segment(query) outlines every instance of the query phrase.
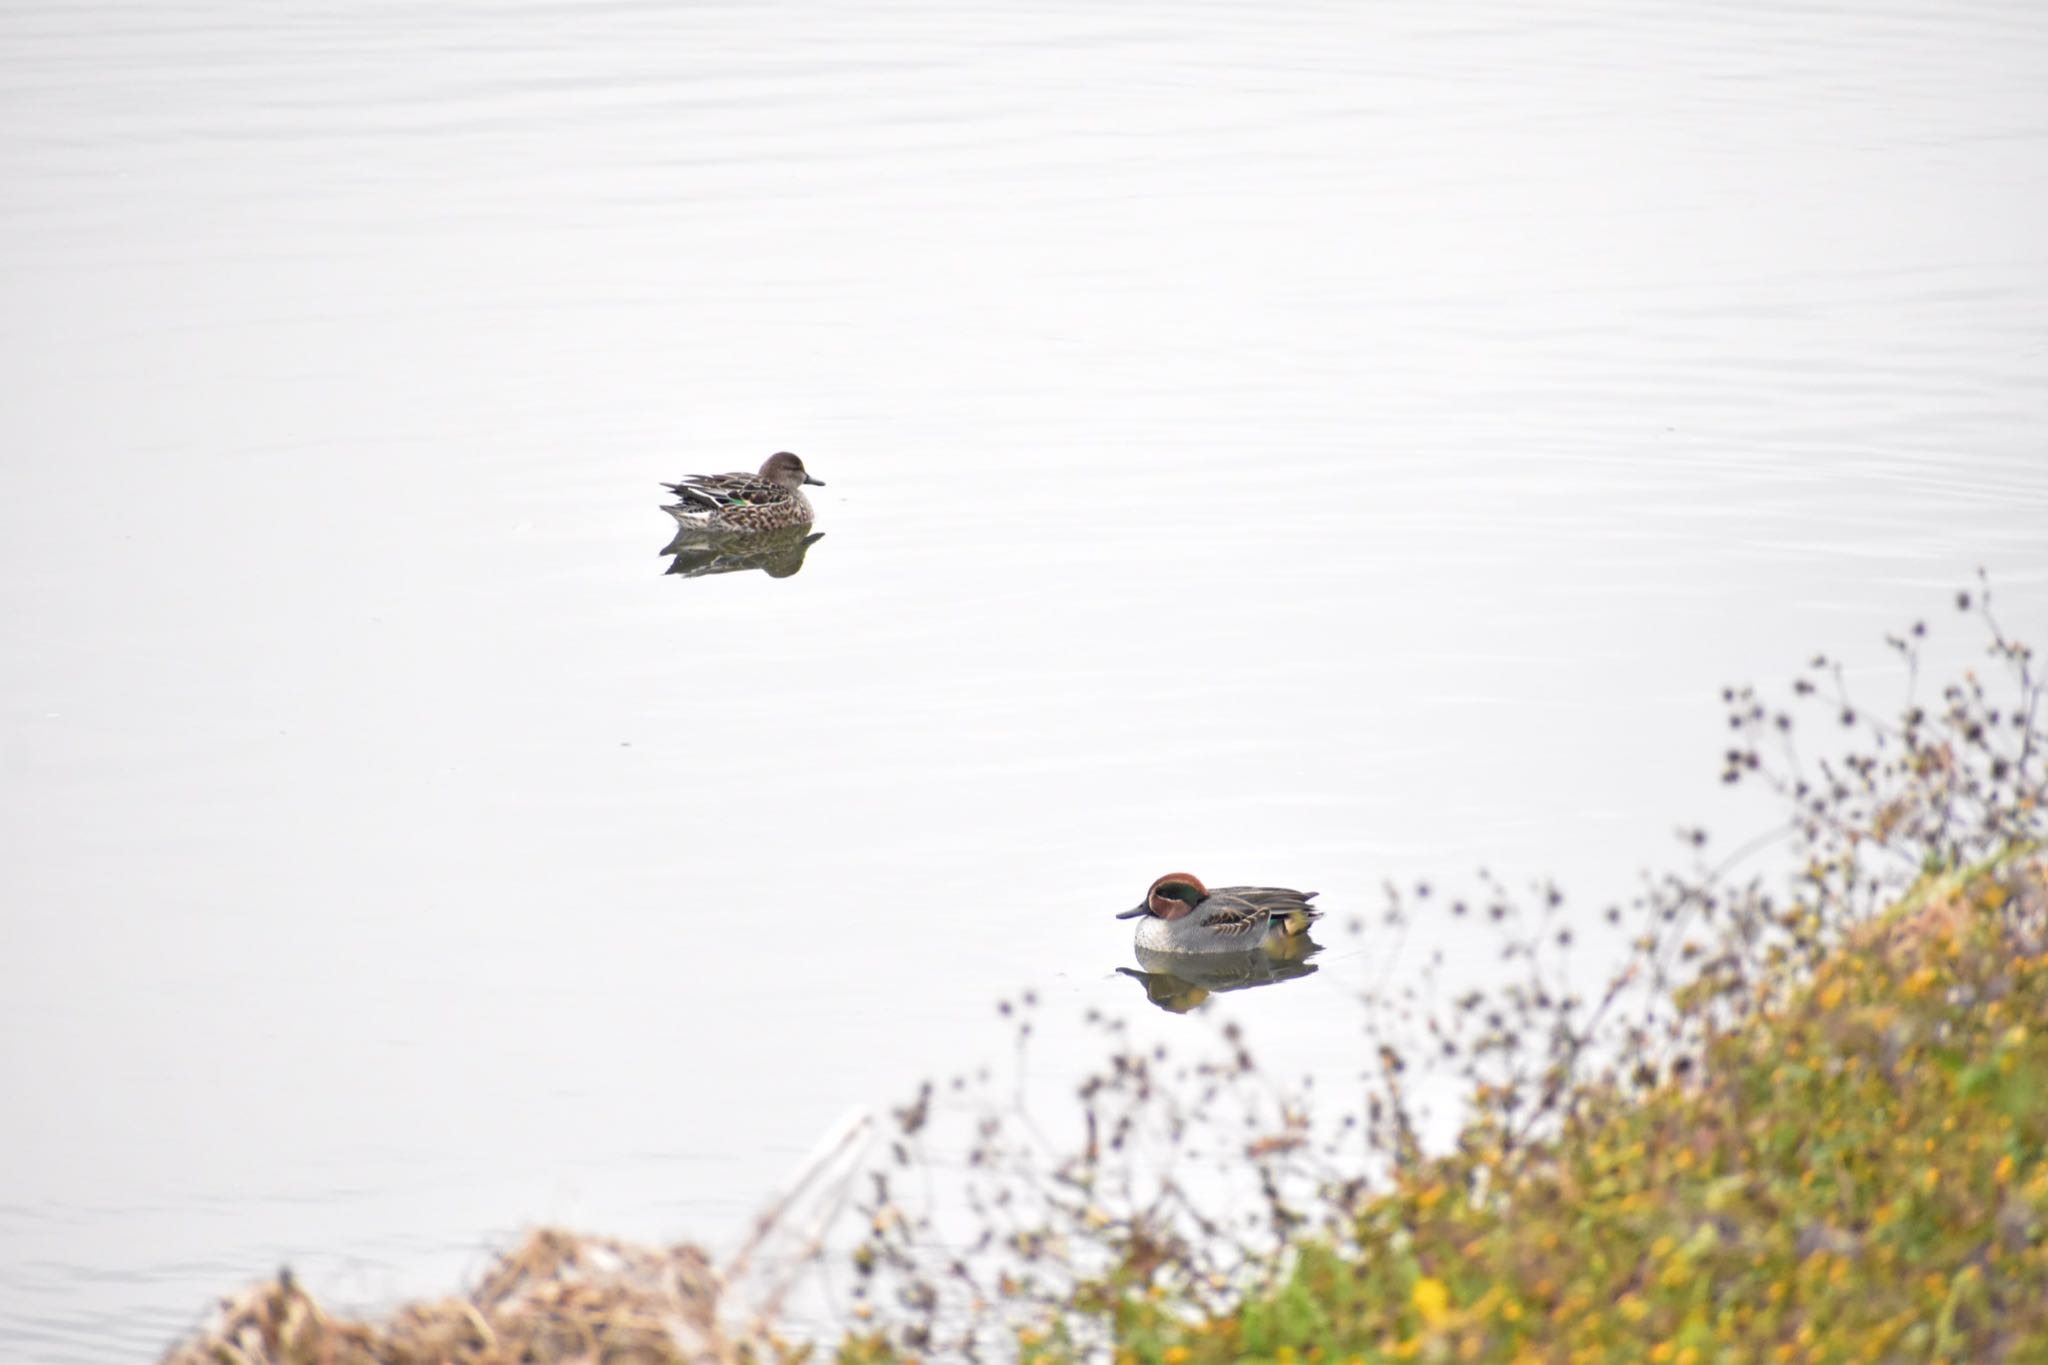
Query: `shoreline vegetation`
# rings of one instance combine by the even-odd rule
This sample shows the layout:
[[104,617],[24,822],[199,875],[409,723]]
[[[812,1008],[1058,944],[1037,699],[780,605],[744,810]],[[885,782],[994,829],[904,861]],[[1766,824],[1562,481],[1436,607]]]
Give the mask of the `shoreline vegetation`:
[[[1420,914],[1468,916],[1500,944],[1500,985],[1446,997],[1425,980],[1363,1003],[1359,1091],[1345,1100],[1267,1076],[1234,1025],[1216,1029],[1216,1053],[1183,1065],[1098,1017],[1104,1060],[1059,1114],[1033,1114],[1015,1091],[985,1080],[927,1087],[894,1114],[883,1163],[855,1185],[856,1238],[790,1227],[796,1195],[844,1164],[854,1132],[845,1128],[724,1271],[695,1247],[652,1248],[549,1230],[532,1232],[464,1297],[407,1306],[374,1321],[331,1316],[287,1273],[225,1301],[205,1328],[169,1351],[167,1365],[465,1361],[722,1362],[803,1360],[861,1365],[970,1359],[1194,1365],[1230,1361],[2048,1361],[2048,751],[2036,657],[1996,622],[1986,585],[1957,599],[1987,637],[1988,662],[1921,696],[1921,624],[1892,639],[1906,696],[1885,714],[1852,700],[1841,664],[1817,657],[1781,702],[1731,687],[1723,781],[1761,786],[1782,804],[1778,871],[1754,872],[1755,844],[1715,861],[1703,831],[1687,831],[1688,868],[1649,879],[1635,903],[1599,911],[1603,931],[1631,944],[1627,963],[1595,993],[1571,989],[1569,952],[1593,923],[1548,885],[1448,902],[1424,886],[1393,892],[1376,932],[1398,932]],[[832,1332],[777,1330],[786,1296],[804,1268],[825,1260],[841,1286]],[[1452,1081],[1463,1098],[1453,1142],[1428,1143],[1423,1078]],[[1035,1004],[1003,1005],[1027,1047]]]

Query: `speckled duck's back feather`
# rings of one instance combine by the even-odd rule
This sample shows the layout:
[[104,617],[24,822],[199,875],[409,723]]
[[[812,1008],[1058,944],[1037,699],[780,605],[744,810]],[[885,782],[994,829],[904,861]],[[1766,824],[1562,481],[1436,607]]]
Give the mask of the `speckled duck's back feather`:
[[797,496],[795,492],[767,482],[753,475],[735,473],[707,476],[687,476],[681,481],[662,485],[678,498],[685,509],[715,510],[789,502]]

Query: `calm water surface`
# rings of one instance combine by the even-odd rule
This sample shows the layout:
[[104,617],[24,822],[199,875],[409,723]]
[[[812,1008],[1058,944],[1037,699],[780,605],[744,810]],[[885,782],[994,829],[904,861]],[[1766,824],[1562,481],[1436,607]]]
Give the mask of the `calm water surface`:
[[[1088,1046],[1062,1024],[1099,1005],[1165,1037],[1203,1028],[1148,1006],[1118,911],[1162,871],[1317,887],[1335,918],[1378,908],[1381,883],[1557,874],[1588,907],[1625,892],[1683,821],[1756,830],[1714,787],[1720,685],[1785,676],[1816,647],[1881,664],[1880,640],[1989,566],[2013,630],[2048,638],[2048,17],[2031,3],[1242,6],[216,3],[12,5],[0,13],[0,298],[4,298],[0,902],[0,1357],[58,1362],[148,1358],[220,1292],[287,1260],[332,1301],[366,1305],[450,1285],[508,1230],[539,1220],[721,1244],[835,1118],[1006,1049],[991,1001],[1026,986],[1043,997],[1049,1073]],[[753,464],[793,448],[828,485],[799,573],[668,574],[656,481]],[[1340,1084],[1360,1068],[1355,993],[1437,950],[1483,967],[1484,948],[1427,924],[1400,950],[1338,934],[1311,976],[1214,999],[1268,1051]],[[1974,650],[1975,636],[1937,615],[1936,652]]]

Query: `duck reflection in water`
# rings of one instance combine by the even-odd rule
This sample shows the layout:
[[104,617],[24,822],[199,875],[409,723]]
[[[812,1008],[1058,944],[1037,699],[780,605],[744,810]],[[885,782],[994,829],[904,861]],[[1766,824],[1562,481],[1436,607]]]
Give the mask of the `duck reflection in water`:
[[1119,973],[1140,981],[1150,1002],[1171,1013],[1186,1013],[1203,1005],[1213,994],[1267,986],[1312,975],[1319,968],[1307,960],[1322,948],[1305,933],[1269,940],[1243,953],[1181,954],[1134,950],[1141,969],[1117,968]]
[[659,554],[674,557],[665,573],[690,577],[758,570],[773,578],[787,578],[797,573],[803,566],[809,547],[824,535],[798,527],[780,531],[716,534],[681,528]]

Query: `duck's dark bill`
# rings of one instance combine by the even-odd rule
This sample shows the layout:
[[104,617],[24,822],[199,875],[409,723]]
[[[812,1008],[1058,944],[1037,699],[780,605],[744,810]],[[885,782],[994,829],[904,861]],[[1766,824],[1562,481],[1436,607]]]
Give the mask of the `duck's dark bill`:
[[822,487],[826,486],[823,481],[817,479],[806,474],[803,480],[804,484]]
[[1119,913],[1114,917],[1120,919],[1132,918],[1149,914],[1148,904],[1142,903],[1130,909]]

